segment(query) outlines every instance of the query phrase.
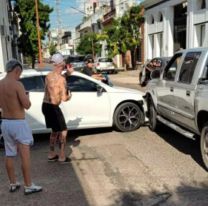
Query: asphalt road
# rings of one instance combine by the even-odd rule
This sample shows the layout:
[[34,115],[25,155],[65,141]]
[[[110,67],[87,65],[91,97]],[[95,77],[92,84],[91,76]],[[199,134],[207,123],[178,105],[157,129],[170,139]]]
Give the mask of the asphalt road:
[[[5,206],[21,205],[26,206],[77,206],[81,205],[88,206],[192,206],[208,206],[208,174],[203,167],[199,154],[199,143],[186,138],[164,126],[161,126],[158,133],[154,133],[149,130],[148,125],[145,125],[134,132],[124,133],[117,132],[112,129],[103,129],[76,131],[70,131],[68,135],[68,141],[67,152],[72,159],[72,163],[65,165],[61,165],[57,162],[52,163],[47,162],[48,139],[48,135],[35,135],[35,145],[31,148],[32,160],[32,173],[34,182],[42,185],[44,189],[42,193],[23,196],[23,187],[17,192],[12,194],[8,193],[8,182],[3,160],[4,151],[0,149],[0,205]],[[114,82],[119,85],[139,89],[139,86],[135,83],[118,83]],[[17,158],[17,175],[22,183],[22,178],[19,158]]]

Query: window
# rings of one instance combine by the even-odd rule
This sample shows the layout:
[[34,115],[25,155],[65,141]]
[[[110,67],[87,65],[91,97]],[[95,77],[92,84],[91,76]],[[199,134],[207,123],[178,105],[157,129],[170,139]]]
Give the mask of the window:
[[206,7],[206,0],[197,0],[195,1],[196,3],[196,9],[198,10],[207,8]]
[[154,24],[154,18],[151,14],[150,23],[153,24]]
[[175,55],[170,61],[166,67],[164,73],[163,79],[170,81],[174,81],[175,79],[176,72],[179,64],[180,64],[182,53],[179,53]]
[[68,76],[67,79],[67,87],[68,87],[70,91],[75,92],[97,92],[97,84],[89,80],[85,79],[81,77],[75,76]]
[[205,24],[197,24],[199,25],[195,25],[196,37],[196,47],[201,47],[203,46],[205,42],[204,43],[205,39]]
[[162,65],[162,61],[159,59],[155,58],[151,60],[147,65],[147,67],[151,69],[160,68]]
[[149,36],[150,50],[151,53],[150,54],[151,59],[153,56],[154,58],[154,34],[152,34],[150,35]]
[[196,66],[201,54],[201,52],[191,52],[187,53],[183,63],[181,69],[179,77],[179,82],[189,84],[191,83],[192,79]]
[[99,62],[112,62],[112,59],[108,58],[103,58],[99,59]]
[[159,22],[162,22],[163,20],[163,16],[161,12],[159,12],[158,18]]
[[159,51],[160,57],[163,56],[163,33],[162,32],[158,34],[159,47]]
[[205,38],[205,24],[201,25],[200,26],[200,43],[199,41],[201,47],[202,45],[203,47],[203,43]]
[[44,91],[44,82],[45,76],[34,76],[32,77],[28,77],[22,78],[19,80],[23,83],[25,90],[29,91],[36,92]]
[[206,7],[206,2],[205,1],[207,0],[202,0],[201,3],[201,9],[205,9]]

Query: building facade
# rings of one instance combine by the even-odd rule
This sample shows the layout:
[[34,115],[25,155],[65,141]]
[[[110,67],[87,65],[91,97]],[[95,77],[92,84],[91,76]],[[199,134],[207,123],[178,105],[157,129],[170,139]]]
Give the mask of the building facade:
[[144,41],[144,56],[145,60],[160,56],[172,56],[177,50],[182,49],[197,47],[208,47],[208,0],[186,0],[188,1],[180,0],[146,0],[142,3],[145,10]]
[[1,72],[5,71],[5,65],[8,60],[13,57],[16,58],[18,58],[17,53],[17,47],[16,43],[17,33],[13,33],[15,32],[14,27],[15,25],[12,24],[14,19],[13,18],[14,12],[13,12],[11,4],[9,0],[0,0],[1,4],[0,9],[0,72]]

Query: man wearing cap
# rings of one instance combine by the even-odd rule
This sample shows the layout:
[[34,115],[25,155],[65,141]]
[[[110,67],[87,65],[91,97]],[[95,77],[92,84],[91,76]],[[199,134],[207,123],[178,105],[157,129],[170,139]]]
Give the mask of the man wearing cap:
[[[50,137],[50,150],[48,156],[48,161],[57,161],[57,160],[61,163],[65,163],[70,162],[70,160],[65,154],[66,139],[67,133],[67,128],[65,120],[62,112],[59,106],[62,101],[67,101],[69,100],[71,95],[68,91],[65,77],[62,74],[62,72],[65,68],[65,64],[63,56],[59,53],[57,53],[52,56],[51,62],[52,60],[54,67],[53,71],[49,73],[46,77],[45,82],[45,93],[42,106],[42,111],[45,117],[46,125],[47,128],[51,128],[52,130]],[[55,151],[55,145],[57,138],[59,138],[60,145],[60,149],[59,156]]]
[[89,57],[89,59],[88,57],[85,61],[86,65],[83,69],[82,72],[83,73],[94,78],[98,80],[105,80],[105,78],[101,75],[103,74],[98,74],[93,71],[93,67],[94,61],[93,59]]
[[29,109],[31,105],[28,94],[25,90],[23,84],[19,81],[18,81],[22,72],[22,66],[20,62],[14,59],[11,60],[6,63],[6,75],[0,82],[0,107],[2,111],[2,122],[1,127],[2,133],[4,140],[6,157],[5,162],[8,175],[10,183],[10,192],[16,192],[20,187],[20,183],[16,179],[15,175],[14,162],[14,158],[17,154],[17,150],[20,154],[22,163],[22,169],[24,180],[24,192],[26,195],[29,194],[42,191],[42,187],[34,185],[31,180],[30,165],[30,147],[33,143],[33,137],[31,131],[28,124],[25,119],[25,109]]

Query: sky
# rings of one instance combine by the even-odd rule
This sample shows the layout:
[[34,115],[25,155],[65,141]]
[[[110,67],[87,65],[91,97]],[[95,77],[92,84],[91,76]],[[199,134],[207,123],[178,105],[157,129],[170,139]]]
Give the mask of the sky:
[[[70,30],[78,25],[82,20],[84,14],[70,7],[74,7],[81,10],[82,11],[81,5],[83,5],[84,0],[59,0],[59,7],[60,13],[59,11],[60,16],[60,20],[61,24],[60,27],[64,29],[68,29]],[[42,0],[43,3],[48,4],[55,9],[53,11],[50,15],[50,20],[51,28],[58,28],[59,25],[57,20],[56,1],[57,0]]]
[[[60,28],[68,30],[73,30],[76,26],[80,24],[83,18],[84,14],[70,7],[74,7],[81,11],[83,11],[84,5],[85,0],[59,0],[60,18],[60,20],[61,24],[58,23],[57,18],[56,4],[56,0],[42,0],[43,3],[48,4],[55,9],[53,11],[50,15],[50,20],[51,28]],[[140,2],[142,0],[137,0],[137,2]]]

